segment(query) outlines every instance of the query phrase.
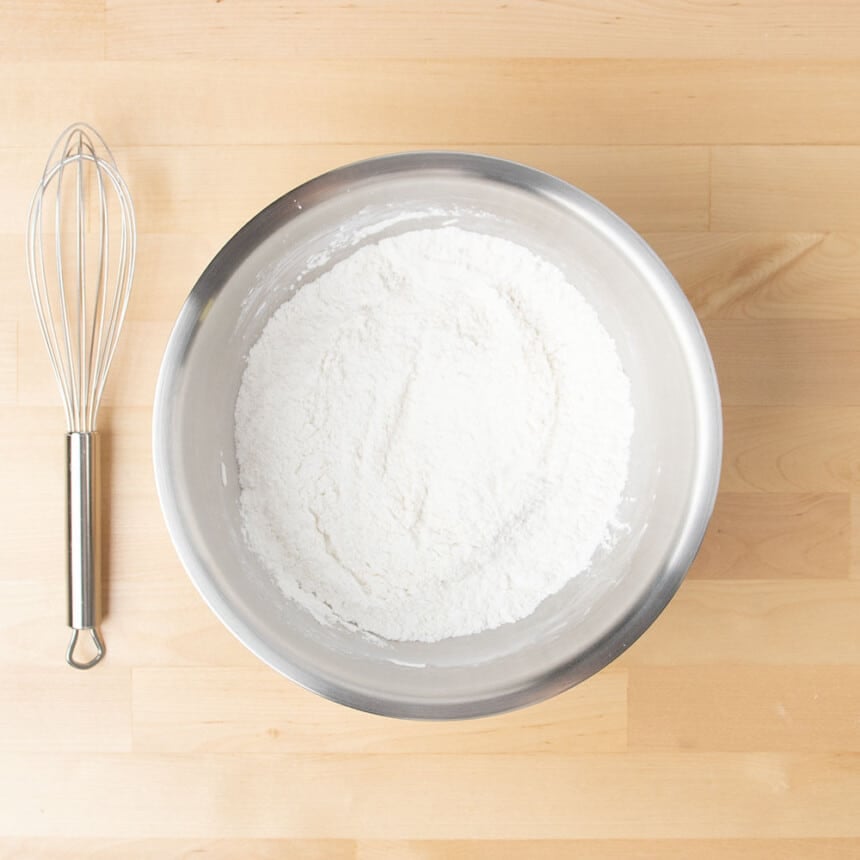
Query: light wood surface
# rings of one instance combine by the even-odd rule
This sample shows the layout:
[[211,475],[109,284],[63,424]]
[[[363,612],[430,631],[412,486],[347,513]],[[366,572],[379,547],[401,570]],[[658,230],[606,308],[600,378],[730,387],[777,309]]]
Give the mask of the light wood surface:
[[[446,0],[433,4],[411,0],[153,0],[2,0],[0,14],[0,429],[4,447],[0,584],[0,856],[20,858],[295,858],[299,860],[444,860],[860,858],[860,6],[855,0],[741,0],[740,4],[683,0]],[[370,154],[427,147],[469,149],[510,157],[556,173],[599,197],[644,233],[673,270],[703,321],[723,386],[726,443],[720,498],[709,534],[687,582],[661,618],[616,664],[567,694],[520,713],[460,724],[404,723],[351,712],[306,693],[261,665],[212,617],[182,572],[160,517],[150,461],[151,402],[157,369],[170,326],[196,277],[230,234],[270,200],[321,171]],[[101,416],[105,450],[108,658],[89,674],[65,668],[62,413],[29,301],[22,232],[29,199],[53,139],[68,122],[90,120],[110,141],[136,200],[140,233],[138,271],[129,316]]]

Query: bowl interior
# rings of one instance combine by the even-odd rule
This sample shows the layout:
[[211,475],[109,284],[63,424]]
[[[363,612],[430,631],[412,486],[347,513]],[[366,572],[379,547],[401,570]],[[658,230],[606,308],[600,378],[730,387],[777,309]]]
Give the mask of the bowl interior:
[[[708,351],[693,313],[665,269],[635,232],[589,197],[544,174],[508,162],[458,154],[426,153],[375,159],[328,174],[283,197],[249,223],[214,260],[187,301],[168,345],[156,399],[154,442],[159,493],[173,539],[191,577],[217,615],[262,659],[298,682],[337,701],[376,712],[402,716],[463,717],[503,710],[549,696],[592,674],[620,653],[650,624],[677,588],[700,542],[713,502],[719,465],[720,432],[718,394]],[[614,546],[527,619],[484,633],[431,644],[379,642],[341,628],[324,626],[286,598],[246,546],[241,531],[233,434],[234,406],[247,354],[273,311],[305,284],[360,246],[391,234],[446,224],[500,236],[524,245],[558,265],[592,304],[615,341],[632,387],[636,415],[629,478],[619,518],[625,525]]]

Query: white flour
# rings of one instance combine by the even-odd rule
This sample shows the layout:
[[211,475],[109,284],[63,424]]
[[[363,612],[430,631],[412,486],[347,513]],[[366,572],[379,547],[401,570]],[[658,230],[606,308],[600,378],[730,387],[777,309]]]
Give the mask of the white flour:
[[610,538],[610,527],[626,481],[633,416],[628,381],[611,340],[592,309],[557,268],[510,241],[451,227],[410,232],[364,247],[303,288],[273,316],[250,353],[236,405],[236,446],[241,488],[241,507],[247,540],[285,592],[325,622],[337,621],[389,639],[429,641],[478,632],[523,618],[588,565],[595,550]]

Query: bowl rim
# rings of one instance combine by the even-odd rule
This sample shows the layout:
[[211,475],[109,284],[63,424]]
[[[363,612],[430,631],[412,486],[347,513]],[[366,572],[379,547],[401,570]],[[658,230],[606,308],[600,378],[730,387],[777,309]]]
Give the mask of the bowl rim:
[[[333,169],[296,187],[265,207],[228,240],[202,273],[182,306],[168,339],[155,388],[152,424],[153,465],[158,498],[171,540],[187,574],[209,608],[246,648],[282,675],[329,700],[375,714],[416,719],[463,719],[505,712],[542,701],[576,685],[607,666],[635,642],[658,617],[679,588],[702,543],[715,504],[722,462],[722,414],[716,370],[701,325],[678,283],[654,251],[630,225],[596,199],[562,179],[518,162],[481,154],[442,150],[426,150],[377,156]],[[215,586],[186,531],[173,487],[169,438],[176,381],[201,323],[202,312],[216,297],[231,275],[261,241],[309,208],[360,183],[415,170],[453,172],[514,187],[549,198],[583,219],[620,249],[648,283],[659,290],[679,336],[693,384],[698,427],[695,469],[688,509],[672,554],[647,595],[579,655],[530,680],[527,684],[491,696],[442,702],[384,697],[319,676],[268,646],[243,620]]]

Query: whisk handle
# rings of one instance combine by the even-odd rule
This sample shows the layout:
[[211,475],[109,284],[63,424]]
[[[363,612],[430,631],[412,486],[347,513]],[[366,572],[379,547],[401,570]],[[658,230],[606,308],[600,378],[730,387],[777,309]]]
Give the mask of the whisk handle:
[[[68,625],[74,631],[66,656],[68,664],[79,669],[87,669],[99,662],[105,651],[98,632],[101,605],[100,578],[98,459],[98,435],[94,433],[68,433],[66,437],[67,471],[67,519],[68,559],[67,563]],[[74,656],[80,631],[88,631],[95,647],[95,654],[83,661]]]

